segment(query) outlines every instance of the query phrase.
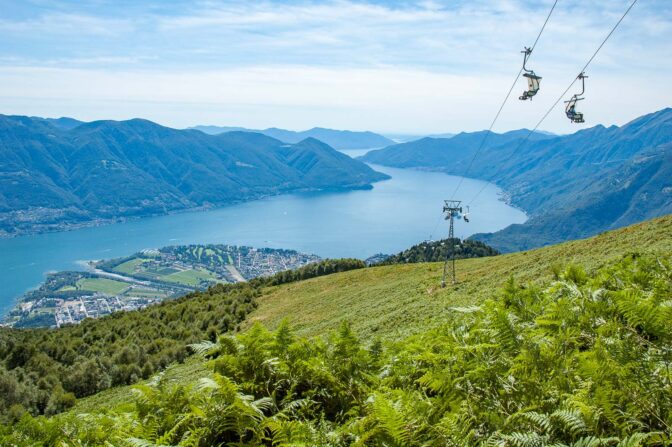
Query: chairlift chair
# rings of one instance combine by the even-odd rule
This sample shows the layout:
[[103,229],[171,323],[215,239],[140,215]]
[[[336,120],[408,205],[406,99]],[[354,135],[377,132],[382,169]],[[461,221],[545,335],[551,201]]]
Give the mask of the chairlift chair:
[[581,79],[582,83],[582,91],[579,93],[572,96],[570,100],[564,102],[567,104],[565,109],[566,115],[573,123],[585,123],[583,112],[577,112],[576,109],[577,102],[584,99],[580,96],[583,95],[585,91],[585,79],[587,76],[582,72],[576,79]]
[[522,95],[518,99],[523,100],[531,99],[536,95],[539,90],[541,77],[535,74],[533,70],[527,70],[526,65],[527,61],[532,52],[532,48],[525,47],[524,51],[520,51],[524,54],[523,70],[526,72],[523,75],[523,77],[527,78],[528,86],[528,90],[524,91]]

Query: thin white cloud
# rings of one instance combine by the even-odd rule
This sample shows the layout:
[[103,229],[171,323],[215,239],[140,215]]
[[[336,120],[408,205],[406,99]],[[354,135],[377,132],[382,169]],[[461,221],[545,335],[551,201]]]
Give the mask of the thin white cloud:
[[[4,104],[2,112],[40,114],[41,110],[90,118],[144,116],[177,126],[205,122],[260,127],[273,125],[300,128],[316,125],[406,131],[453,131],[486,128],[523,59],[518,51],[533,41],[553,1],[488,0],[400,2],[394,5],[351,0],[277,2],[210,1],[170,11],[138,2],[132,13],[100,3],[101,14],[71,6],[19,19],[0,20],[0,39],[8,43],[0,48],[0,96]],[[596,123],[622,123],[635,115],[672,104],[672,5],[666,0],[640,2],[590,67],[588,110]],[[532,103],[513,100],[502,117],[500,130],[531,126],[572,80],[628,4],[627,0],[580,1],[561,0],[532,58],[531,65],[543,77],[541,94]],[[566,122],[549,121],[547,129],[566,132]]]
[[172,30],[183,28],[198,28],[216,26],[242,26],[259,25],[276,27],[281,26],[310,26],[331,24],[346,21],[351,22],[365,22],[371,24],[383,24],[420,23],[449,18],[446,14],[436,7],[418,6],[396,9],[383,6],[351,1],[336,1],[322,3],[287,5],[270,2],[252,2],[236,3],[205,9],[193,15],[164,18],[159,21],[160,27],[165,29]]
[[39,36],[51,35],[52,36],[64,35],[77,36],[104,36],[108,37],[121,35],[132,31],[134,27],[131,20],[116,19],[112,19],[86,15],[63,13],[51,13],[41,16],[25,20],[0,20],[0,32],[17,33],[40,33]]

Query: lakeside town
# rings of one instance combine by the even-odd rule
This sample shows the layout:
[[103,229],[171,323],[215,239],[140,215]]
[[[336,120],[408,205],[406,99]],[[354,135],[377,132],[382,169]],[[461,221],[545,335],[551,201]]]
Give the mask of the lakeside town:
[[290,250],[246,247],[227,245],[185,245],[143,250],[128,257],[86,262],[87,271],[66,271],[49,274],[44,282],[38,289],[30,291],[22,296],[14,309],[0,323],[4,326],[19,327],[59,327],[69,324],[77,324],[88,318],[97,318],[120,311],[130,311],[140,309],[167,299],[173,299],[195,290],[203,290],[214,284],[242,282],[260,276],[268,276],[284,270],[294,269],[313,262],[320,261],[319,257]]

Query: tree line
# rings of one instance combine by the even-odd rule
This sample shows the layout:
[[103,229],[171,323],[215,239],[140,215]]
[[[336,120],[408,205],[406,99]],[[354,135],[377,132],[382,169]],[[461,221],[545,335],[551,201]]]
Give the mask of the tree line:
[[133,384],[142,379],[146,379],[175,362],[181,362],[190,354],[187,345],[207,339],[214,341],[218,335],[234,330],[256,306],[256,298],[261,295],[263,287],[360,267],[360,263],[349,260],[329,260],[304,267],[295,272],[283,272],[274,276],[256,279],[248,283],[218,284],[202,292],[195,292],[136,311],[120,312],[98,319],[86,319],[78,325],[70,325],[57,329],[20,329],[0,328],[0,420],[10,420],[26,412],[34,415],[58,413],[73,406],[77,398],[91,395],[111,387]]
[[452,238],[435,241],[426,241],[416,245],[395,255],[389,257],[375,265],[383,265],[426,262],[441,262],[451,258],[454,254],[455,259],[460,259],[491,256],[495,256],[500,254],[497,250],[480,241],[467,239]]

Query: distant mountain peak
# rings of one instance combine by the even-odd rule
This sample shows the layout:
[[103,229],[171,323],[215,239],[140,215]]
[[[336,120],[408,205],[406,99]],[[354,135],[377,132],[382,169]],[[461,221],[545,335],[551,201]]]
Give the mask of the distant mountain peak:
[[376,133],[368,131],[359,131],[337,130],[320,127],[314,127],[311,129],[303,131],[294,131],[273,127],[261,130],[212,126],[197,126],[192,128],[210,134],[220,134],[234,131],[253,132],[263,134],[287,143],[293,144],[301,141],[309,137],[315,138],[323,142],[336,149],[367,149],[384,147],[394,143],[394,141]]
[[329,147],[327,144],[318,139],[314,137],[308,137],[295,144],[306,145],[317,145]]

